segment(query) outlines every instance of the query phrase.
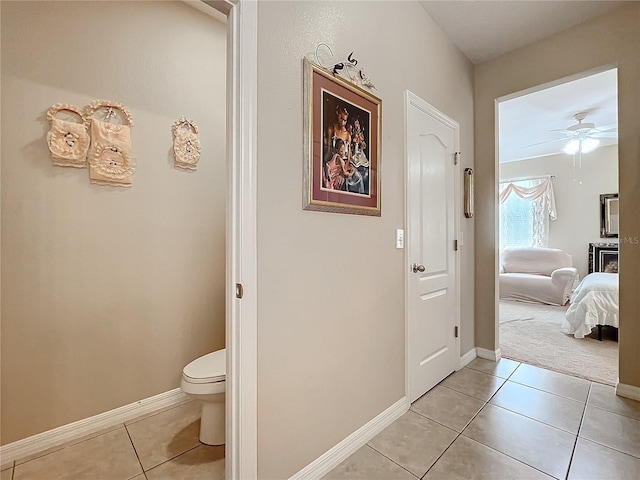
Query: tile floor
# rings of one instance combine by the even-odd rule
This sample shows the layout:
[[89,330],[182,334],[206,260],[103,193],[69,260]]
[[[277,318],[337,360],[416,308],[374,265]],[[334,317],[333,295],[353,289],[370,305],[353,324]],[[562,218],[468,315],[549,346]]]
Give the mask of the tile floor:
[[[504,359],[497,363],[477,358],[463,369],[451,375],[414,403],[409,411],[327,475],[325,479],[407,480],[424,479],[533,479],[604,480],[640,478],[640,403],[616,396],[612,387],[599,384]],[[1,480],[175,480],[224,479],[224,447],[209,447],[198,442],[200,406],[194,400],[184,403],[0,467]]]
[[225,446],[214,447],[201,444],[198,439],[199,431],[200,405],[198,401],[188,401],[182,404],[147,415],[93,435],[2,466],[0,480],[132,480],[223,480],[225,473]]
[[640,402],[617,397],[614,388],[505,359],[497,363],[477,358],[462,370],[452,374],[411,405],[410,410],[325,476],[323,480],[354,479],[379,480],[486,479],[496,480],[521,479],[615,480],[640,479]]

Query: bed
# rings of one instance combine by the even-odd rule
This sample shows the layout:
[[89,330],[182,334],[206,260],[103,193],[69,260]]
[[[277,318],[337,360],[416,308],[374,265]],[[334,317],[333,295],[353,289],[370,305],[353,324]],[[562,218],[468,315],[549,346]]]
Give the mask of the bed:
[[609,325],[617,328],[619,324],[619,300],[618,273],[593,272],[587,275],[580,283],[571,296],[571,303],[565,314],[565,319],[561,327],[562,332],[573,335],[577,338],[583,338],[591,333],[593,327],[598,327],[598,339],[601,340],[601,327]]

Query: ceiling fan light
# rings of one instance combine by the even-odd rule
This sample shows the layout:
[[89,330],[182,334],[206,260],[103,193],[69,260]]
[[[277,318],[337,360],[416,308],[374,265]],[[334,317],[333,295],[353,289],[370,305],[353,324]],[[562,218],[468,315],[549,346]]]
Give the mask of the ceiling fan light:
[[581,141],[581,149],[582,153],[589,153],[596,149],[599,145],[600,141],[594,138],[589,137]]
[[580,143],[577,139],[572,139],[564,146],[563,150],[565,153],[570,155],[574,154],[578,152],[580,148]]

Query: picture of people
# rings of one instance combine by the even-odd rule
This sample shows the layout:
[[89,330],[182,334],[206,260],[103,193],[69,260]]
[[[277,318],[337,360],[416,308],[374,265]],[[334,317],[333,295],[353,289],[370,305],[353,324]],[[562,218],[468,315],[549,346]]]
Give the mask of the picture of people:
[[370,136],[370,112],[364,110],[349,102],[322,90],[322,106],[323,144],[322,185],[323,189],[337,190],[354,194],[368,196],[370,192],[370,166],[367,157],[367,141]]
[[381,99],[357,85],[305,59],[304,64],[304,125],[307,133],[304,137],[303,210],[381,217]]

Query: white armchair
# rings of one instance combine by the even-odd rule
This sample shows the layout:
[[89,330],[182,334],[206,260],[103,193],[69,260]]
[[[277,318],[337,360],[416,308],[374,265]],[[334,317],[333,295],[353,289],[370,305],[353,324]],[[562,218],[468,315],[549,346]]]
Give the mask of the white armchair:
[[559,249],[528,247],[514,247],[504,249],[500,256],[499,282],[500,294],[501,299],[541,303],[555,305],[565,305],[570,297],[572,287],[578,271],[572,265],[572,257]]

